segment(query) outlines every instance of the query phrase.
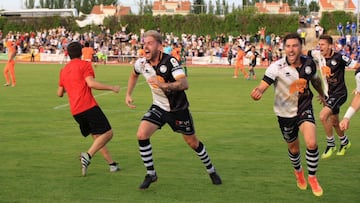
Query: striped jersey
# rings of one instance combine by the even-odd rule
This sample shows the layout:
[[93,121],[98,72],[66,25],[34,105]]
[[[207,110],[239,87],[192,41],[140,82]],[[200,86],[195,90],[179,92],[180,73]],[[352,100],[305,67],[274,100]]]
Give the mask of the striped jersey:
[[347,90],[344,77],[345,73],[345,67],[354,68],[357,62],[346,56],[336,52],[332,52],[331,57],[327,58],[322,56],[319,50],[313,50],[308,52],[308,55],[314,58],[315,61],[318,62],[324,84],[324,93],[330,95],[342,95],[347,94]]
[[[176,78],[185,77],[185,73],[176,58],[164,53],[161,53],[160,63],[153,67],[145,58],[138,58],[134,65],[134,70],[136,74],[142,74],[146,80],[151,77],[156,76],[160,82],[175,82]],[[182,110],[188,108],[189,105],[185,91],[167,91],[165,92],[157,86],[153,86],[149,84],[152,94],[153,104],[158,106],[168,112]]]
[[274,107],[274,111],[276,115],[281,117],[290,118],[297,116],[299,113],[312,106],[312,99],[313,95],[309,86],[309,81],[314,77],[316,77],[316,65],[314,61],[309,57],[301,56],[301,66],[296,68],[290,66],[285,57],[280,59],[269,66],[266,70],[264,75],[263,80],[270,85],[274,83],[275,94]]

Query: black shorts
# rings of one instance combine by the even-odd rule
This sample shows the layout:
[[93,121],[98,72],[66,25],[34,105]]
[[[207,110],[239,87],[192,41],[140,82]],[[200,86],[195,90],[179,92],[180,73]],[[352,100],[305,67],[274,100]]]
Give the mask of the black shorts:
[[296,140],[298,136],[299,128],[299,127],[303,122],[307,121],[315,124],[315,120],[312,108],[309,109],[304,111],[299,115],[295,117],[291,118],[278,117],[278,123],[284,139],[287,143],[290,143]]
[[102,134],[112,129],[109,122],[105,115],[102,111],[99,106],[95,106],[95,107],[73,116],[79,125],[80,131],[81,129],[81,134],[86,138],[89,134],[96,135]]
[[149,110],[145,113],[142,119],[150,122],[154,124],[159,126],[159,128],[160,128],[167,123],[169,124],[173,131],[187,135],[191,135],[195,134],[194,124],[193,123],[192,117],[188,109],[181,110],[173,112],[168,112],[155,105],[152,105]]
[[326,98],[326,106],[330,108],[331,109],[333,114],[335,115],[339,114],[341,105],[345,103],[347,99],[347,94],[342,94],[344,95],[328,95],[330,96]]

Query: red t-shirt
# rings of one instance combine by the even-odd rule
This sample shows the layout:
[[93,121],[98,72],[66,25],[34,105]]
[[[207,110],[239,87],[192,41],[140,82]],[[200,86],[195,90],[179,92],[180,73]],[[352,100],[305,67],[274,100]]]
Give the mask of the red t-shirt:
[[87,84],[85,80],[86,77],[91,76],[95,77],[93,69],[90,62],[84,61],[80,59],[72,59],[64,68],[60,70],[59,86],[64,87],[67,93],[70,105],[70,108],[72,115],[75,115],[83,112],[97,105],[96,101],[92,94],[91,89]]

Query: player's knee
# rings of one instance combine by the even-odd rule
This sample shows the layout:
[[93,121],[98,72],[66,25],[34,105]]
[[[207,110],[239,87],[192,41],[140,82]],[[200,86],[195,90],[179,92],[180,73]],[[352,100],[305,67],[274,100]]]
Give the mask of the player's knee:
[[314,150],[318,147],[317,144],[318,143],[313,142],[315,143],[308,143],[306,144],[306,148],[309,150]]
[[103,134],[107,137],[108,140],[111,140],[113,136],[113,131],[111,130],[108,131]]
[[140,140],[144,140],[149,139],[150,135],[149,137],[147,134],[140,132],[138,132],[137,135],[137,139]]

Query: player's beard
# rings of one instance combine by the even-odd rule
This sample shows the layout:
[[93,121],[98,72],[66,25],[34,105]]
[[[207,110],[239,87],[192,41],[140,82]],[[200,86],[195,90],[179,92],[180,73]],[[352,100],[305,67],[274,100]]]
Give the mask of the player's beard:
[[157,50],[150,50],[150,52],[145,55],[147,60],[151,61],[152,62],[157,62],[158,58],[159,60],[159,56],[160,52]]
[[300,59],[299,54],[293,53],[289,54],[287,57],[287,62],[288,60],[289,64],[294,65],[298,65],[299,62],[300,64]]

